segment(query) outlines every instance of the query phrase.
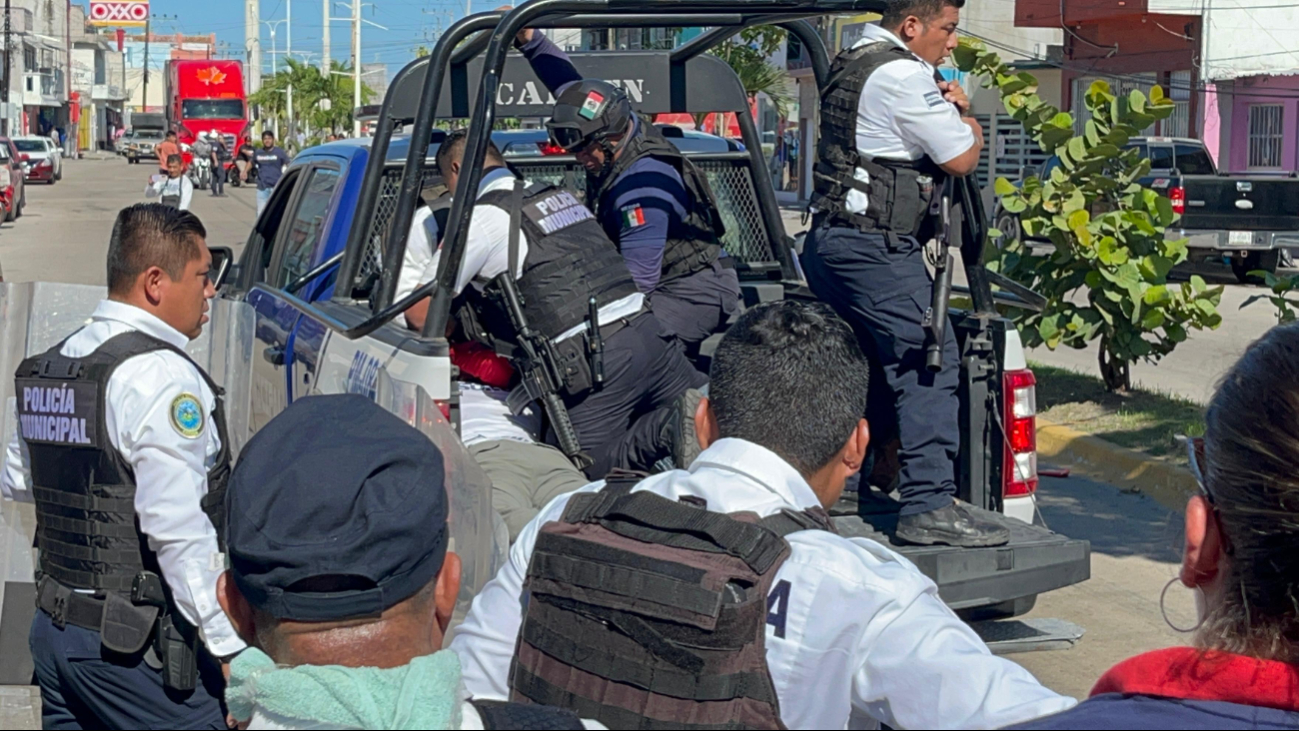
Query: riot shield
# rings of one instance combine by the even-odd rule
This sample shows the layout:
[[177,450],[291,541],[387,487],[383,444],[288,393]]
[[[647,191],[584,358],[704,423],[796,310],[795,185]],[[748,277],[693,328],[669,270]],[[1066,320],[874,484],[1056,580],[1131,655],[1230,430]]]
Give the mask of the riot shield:
[[212,301],[208,322],[200,336],[191,342],[186,349],[191,358],[223,388],[227,427],[232,457],[237,459],[243,447],[252,436],[250,419],[252,384],[252,361],[255,326],[255,311],[248,303],[219,297]]
[[484,584],[493,577],[504,563],[508,552],[508,532],[491,502],[492,488],[490,480],[468,452],[436,402],[421,387],[395,379],[384,369],[379,374],[375,397],[378,404],[424,433],[439,449],[444,457],[449,508],[450,541],[448,550],[456,552],[462,560],[462,584],[452,623],[452,632],[466,616],[472,601]]

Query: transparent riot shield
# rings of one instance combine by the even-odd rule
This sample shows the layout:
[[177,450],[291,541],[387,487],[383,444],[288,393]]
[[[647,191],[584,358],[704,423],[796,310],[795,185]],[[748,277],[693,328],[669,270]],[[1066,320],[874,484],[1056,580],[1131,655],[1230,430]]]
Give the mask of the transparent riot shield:
[[225,390],[223,398],[232,457],[237,458],[243,447],[252,436],[250,419],[252,384],[252,361],[255,326],[255,310],[247,302],[230,300],[219,297],[212,302],[208,322],[199,338],[192,341],[186,349],[191,358]]
[[450,550],[458,554],[463,563],[461,589],[452,623],[453,629],[465,618],[473,599],[484,584],[494,576],[505,561],[508,550],[508,532],[491,503],[492,489],[490,480],[466,449],[439,406],[421,387],[391,378],[386,369],[379,374],[375,398],[377,403],[424,433],[440,450],[444,457],[449,508]]

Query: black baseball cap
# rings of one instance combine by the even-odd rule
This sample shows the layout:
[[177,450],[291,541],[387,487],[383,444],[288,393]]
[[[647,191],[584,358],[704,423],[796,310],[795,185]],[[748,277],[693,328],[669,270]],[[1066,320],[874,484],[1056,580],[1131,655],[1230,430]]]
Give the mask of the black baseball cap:
[[281,620],[326,621],[376,615],[415,594],[438,576],[448,545],[448,511],[443,454],[425,435],[360,395],[324,395],[297,400],[249,440],[231,477],[226,497],[228,553],[234,582],[251,605]]

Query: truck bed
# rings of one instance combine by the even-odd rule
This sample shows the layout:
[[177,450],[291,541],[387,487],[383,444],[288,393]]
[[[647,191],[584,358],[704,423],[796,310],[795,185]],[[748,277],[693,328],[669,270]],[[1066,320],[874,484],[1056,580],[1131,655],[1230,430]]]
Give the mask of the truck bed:
[[1009,528],[1012,536],[1008,545],[986,548],[958,548],[943,546],[917,546],[900,544],[894,538],[898,517],[899,503],[873,489],[871,498],[859,507],[856,493],[849,493],[830,511],[840,535],[866,538],[888,546],[907,558],[938,585],[940,596],[952,608],[958,610],[996,605],[1085,581],[1090,577],[1090,546],[1088,541],[1069,538],[1053,531],[971,506],[966,507]]

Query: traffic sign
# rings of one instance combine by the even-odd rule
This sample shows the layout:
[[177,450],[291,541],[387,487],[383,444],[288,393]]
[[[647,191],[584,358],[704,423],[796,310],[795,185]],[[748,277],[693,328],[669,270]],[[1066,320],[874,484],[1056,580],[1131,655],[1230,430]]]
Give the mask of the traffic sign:
[[146,25],[149,15],[149,0],[92,0],[90,4],[89,23],[96,26],[128,26],[141,27]]

